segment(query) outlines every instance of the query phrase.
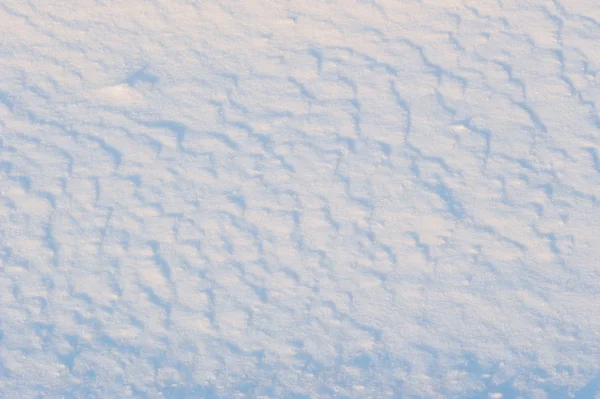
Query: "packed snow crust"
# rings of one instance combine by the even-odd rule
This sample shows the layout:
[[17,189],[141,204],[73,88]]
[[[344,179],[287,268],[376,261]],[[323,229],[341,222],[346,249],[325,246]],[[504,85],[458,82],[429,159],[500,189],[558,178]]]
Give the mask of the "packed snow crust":
[[76,0],[0,0],[0,398],[595,398],[600,390],[600,4],[597,0]]

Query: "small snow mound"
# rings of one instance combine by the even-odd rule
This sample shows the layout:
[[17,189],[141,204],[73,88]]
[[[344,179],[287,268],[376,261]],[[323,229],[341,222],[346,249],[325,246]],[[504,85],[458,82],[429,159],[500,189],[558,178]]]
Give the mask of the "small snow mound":
[[97,90],[97,93],[100,98],[106,101],[121,103],[129,103],[137,101],[141,99],[140,93],[130,86],[126,84],[118,84],[120,85],[111,86],[107,87]]

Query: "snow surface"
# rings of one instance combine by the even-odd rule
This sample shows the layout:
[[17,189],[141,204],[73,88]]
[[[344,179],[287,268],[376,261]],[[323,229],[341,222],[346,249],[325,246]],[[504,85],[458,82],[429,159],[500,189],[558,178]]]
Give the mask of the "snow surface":
[[226,0],[0,0],[0,398],[593,398],[600,393],[600,5],[596,0]]

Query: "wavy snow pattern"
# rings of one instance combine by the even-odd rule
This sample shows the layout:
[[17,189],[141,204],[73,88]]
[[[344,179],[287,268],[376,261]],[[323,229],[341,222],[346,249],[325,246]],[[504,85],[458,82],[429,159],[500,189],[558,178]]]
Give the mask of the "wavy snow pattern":
[[296,1],[82,0],[77,2],[4,0],[0,8],[0,398],[592,398],[600,393],[600,159],[600,3],[593,0]]

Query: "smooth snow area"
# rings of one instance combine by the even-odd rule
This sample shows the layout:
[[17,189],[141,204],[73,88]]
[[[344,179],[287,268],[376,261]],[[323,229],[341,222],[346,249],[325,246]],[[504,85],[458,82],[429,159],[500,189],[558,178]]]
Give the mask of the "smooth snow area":
[[600,1],[585,0],[0,0],[0,398],[569,398],[592,398],[600,396]]

